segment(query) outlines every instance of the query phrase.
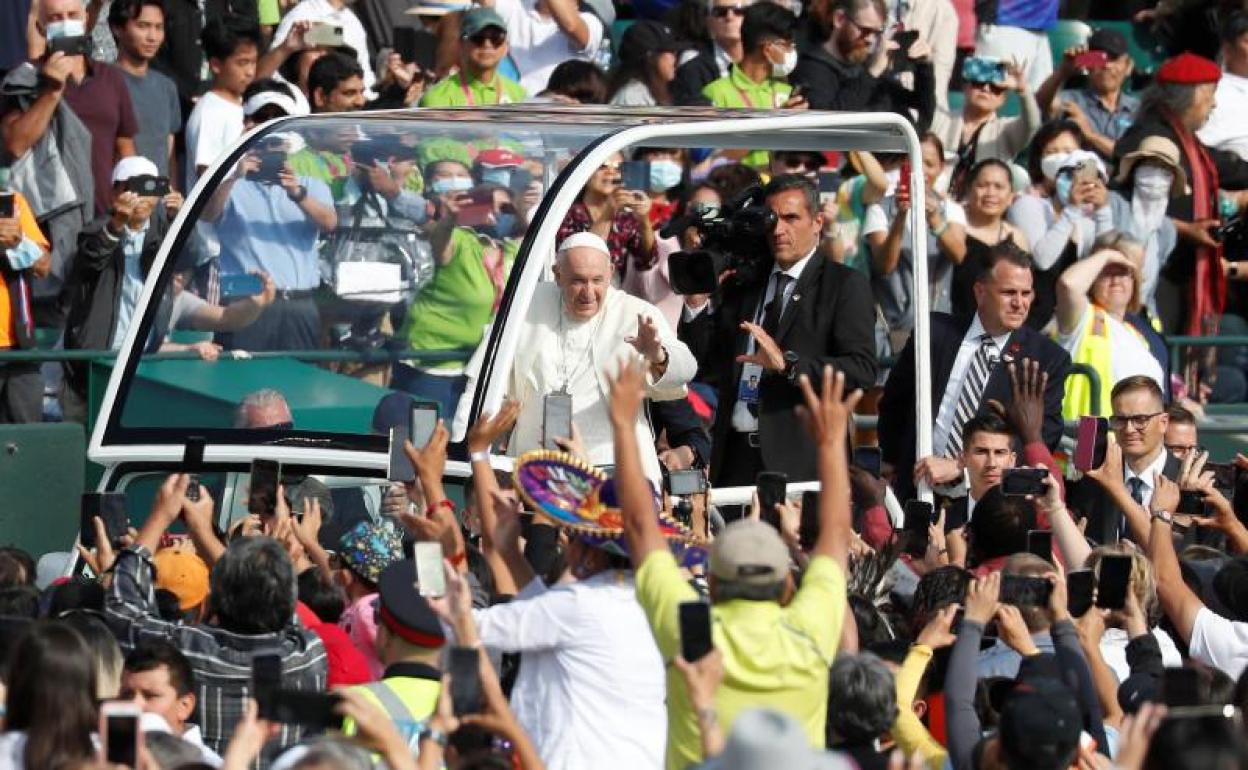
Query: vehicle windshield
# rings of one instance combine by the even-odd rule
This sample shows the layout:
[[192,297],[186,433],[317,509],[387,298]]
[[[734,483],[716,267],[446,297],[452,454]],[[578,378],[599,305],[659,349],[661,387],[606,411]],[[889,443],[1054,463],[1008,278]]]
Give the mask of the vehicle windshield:
[[117,394],[120,431],[247,428],[383,436],[408,408],[385,398],[395,392],[417,395],[449,419],[464,393],[464,372],[494,317],[534,211],[561,171],[588,143],[620,126],[605,120],[550,125],[539,120],[416,120],[395,116],[309,118],[277,123],[258,132],[218,170],[194,204],[188,223],[178,231],[140,328],[141,361]]

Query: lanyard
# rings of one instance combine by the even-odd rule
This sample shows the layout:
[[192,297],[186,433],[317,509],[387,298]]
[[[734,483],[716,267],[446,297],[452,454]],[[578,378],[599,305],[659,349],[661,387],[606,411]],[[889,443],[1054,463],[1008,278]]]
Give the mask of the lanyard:
[[[457,73],[457,80],[469,106],[476,106],[474,97],[470,89],[466,83],[462,73]],[[502,92],[501,87],[497,80],[499,76],[496,74],[495,78],[496,98],[495,105],[501,105]]]

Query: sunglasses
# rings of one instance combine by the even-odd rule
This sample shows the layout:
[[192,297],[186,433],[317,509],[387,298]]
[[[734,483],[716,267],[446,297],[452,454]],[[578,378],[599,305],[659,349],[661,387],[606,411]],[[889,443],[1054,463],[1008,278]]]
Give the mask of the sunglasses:
[[986,90],[995,95],[1000,95],[1007,91],[1005,87],[996,83],[977,81],[969,82],[969,86],[974,89],[979,89]]
[[745,6],[741,5],[734,5],[730,6],[713,6],[711,10],[711,15],[716,18],[720,19],[724,19],[730,16],[744,17],[745,11]]
[[862,25],[851,17],[847,19],[858,31],[860,38],[864,39],[881,37],[884,31],[882,28],[876,28]]
[[494,47],[498,47],[506,42],[506,32],[493,28],[486,29],[467,38],[470,43],[475,46],[480,47],[484,46],[487,42]]

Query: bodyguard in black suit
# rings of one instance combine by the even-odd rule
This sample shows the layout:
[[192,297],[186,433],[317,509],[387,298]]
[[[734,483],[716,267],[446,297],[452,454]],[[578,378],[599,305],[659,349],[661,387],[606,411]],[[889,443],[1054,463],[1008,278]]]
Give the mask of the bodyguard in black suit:
[[[974,285],[979,308],[974,316],[956,318],[942,312],[930,315],[931,412],[936,425],[933,432],[933,457],[916,459],[916,385],[913,335],[903,350],[886,383],[879,407],[879,438],[883,459],[895,468],[894,489],[903,500],[913,498],[917,475],[934,484],[956,483],[962,476],[960,461],[953,449],[960,446],[960,427],[966,422],[956,418],[960,411],[967,418],[990,412],[988,402],[993,399],[1008,406],[1014,397],[1007,365],[1029,359],[1036,361],[1048,376],[1045,394],[1044,442],[1052,452],[1062,436],[1061,406],[1070,357],[1060,346],[1024,325],[1033,297],[1034,270],[1030,257],[1008,240],[993,249]],[[977,394],[971,384],[977,368],[974,359],[981,346],[986,348],[983,385]],[[957,392],[950,391],[951,380]]]
[[766,189],[766,205],[777,214],[777,225],[768,238],[772,257],[756,283],[727,282],[714,310],[687,311],[679,333],[700,363],[700,377],[718,389],[719,403],[713,434],[711,481],[718,485],[752,485],[759,470],[783,471],[794,481],[816,478],[815,453],[793,410],[803,400],[796,381],[803,373],[818,382],[825,364],[845,373],[847,390],[871,387],[877,374],[872,297],[867,279],[858,271],[827,260],[818,252],[823,222],[816,188],[802,176],[786,175],[775,178]]

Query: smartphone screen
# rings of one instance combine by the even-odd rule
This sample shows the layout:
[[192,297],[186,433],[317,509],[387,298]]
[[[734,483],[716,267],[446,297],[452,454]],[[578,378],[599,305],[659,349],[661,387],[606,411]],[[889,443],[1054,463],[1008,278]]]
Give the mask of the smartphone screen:
[[197,502],[200,500],[201,484],[199,475],[191,474],[188,479],[188,483],[185,495],[187,500],[191,502]]
[[853,450],[852,466],[853,465],[866,471],[876,478],[880,478],[881,468],[881,451],[879,447],[858,447]]
[[1052,590],[1052,585],[1046,578],[1003,573],[1000,592],[1000,602],[1019,607],[1042,607],[1047,606]]
[[108,763],[133,768],[137,766],[140,731],[140,710],[133,702],[105,702],[101,707],[102,734],[105,757]]
[[542,445],[544,449],[556,450],[560,448],[555,442],[556,438],[570,438],[572,434],[572,404],[570,395],[563,393],[551,393],[544,396],[543,405],[543,432]]
[[1027,536],[1028,552],[1050,563],[1053,563],[1053,543],[1052,532],[1049,530],[1030,530]]
[[428,445],[436,429],[439,416],[439,404],[428,402],[413,402],[410,409],[409,418],[408,435],[414,447],[422,448]]
[[252,297],[263,293],[264,289],[263,280],[258,276],[244,273],[220,276],[220,295],[223,300],[228,299]]
[[1080,418],[1078,426],[1074,461],[1076,469],[1085,472],[1099,468],[1104,464],[1107,446],[1108,426],[1108,419],[1101,417],[1084,416]]
[[622,188],[626,190],[637,190],[644,191],[649,189],[650,174],[649,161],[625,161],[620,165],[621,183]]
[[1200,695],[1199,675],[1196,670],[1187,668],[1167,668],[1163,670],[1162,689],[1162,695],[1164,703],[1167,707],[1190,707],[1202,705],[1202,699]]
[[93,519],[98,516],[102,519],[110,542],[114,542],[128,531],[129,525],[128,515],[126,511],[126,498],[124,493],[84,493],[81,498],[80,511],[80,536],[82,545],[89,549],[98,547],[98,543]]
[[668,476],[668,491],[671,496],[680,497],[688,497],[705,491],[705,478],[701,470],[695,469],[671,471]]
[[1047,469],[1041,468],[1012,468],[1003,471],[1001,485],[1002,493],[1008,496],[1025,496],[1030,495],[1041,496],[1045,494],[1046,490],[1044,479],[1049,473]]
[[787,474],[781,473],[764,471],[759,473],[756,478],[756,485],[760,506],[761,514],[764,521],[768,521],[770,516],[773,520],[776,516],[775,505],[785,502],[787,490]]
[[268,719],[273,719],[276,715],[274,708],[275,696],[281,685],[281,656],[273,653],[261,653],[252,657],[251,681],[253,692],[259,708],[259,716]]
[[1067,606],[1071,616],[1080,617],[1085,614],[1093,605],[1094,592],[1096,581],[1095,573],[1090,570],[1071,571],[1067,575]]
[[390,431],[389,453],[387,475],[388,480],[403,483],[410,483],[416,481],[416,473],[410,459],[407,455],[404,446],[408,436],[408,428],[403,426],[393,426]]
[[1108,63],[1108,56],[1106,52],[1097,50],[1090,50],[1076,56],[1073,62],[1077,68],[1091,70],[1104,68]]
[[444,596],[446,592],[445,576],[443,564],[443,552],[441,542],[416,542],[413,547],[413,557],[415,562],[417,582],[420,595],[428,597],[437,598]]
[[812,490],[803,492],[801,506],[801,514],[799,530],[799,544],[804,551],[812,550],[819,536],[820,528],[819,507],[820,506],[820,492]]
[[1120,555],[1107,555],[1101,559],[1097,581],[1096,607],[1111,609],[1121,609],[1125,604],[1132,565],[1132,560],[1130,556]]
[[710,604],[700,601],[682,602],[679,606],[679,613],[681,656],[688,662],[699,660],[712,650],[711,621]]
[[1177,508],[1173,513],[1180,514],[1185,514],[1195,516],[1200,516],[1204,515],[1204,511],[1205,501],[1203,493],[1196,491],[1182,491],[1180,494],[1180,500]]
[[11,192],[0,193],[0,219],[11,219],[15,217],[16,213],[15,198],[15,194]]
[[273,693],[273,720],[285,724],[295,724],[317,732],[326,730],[341,725],[343,717],[336,712],[341,696],[335,693],[279,689]]
[[450,652],[451,695],[454,715],[463,716],[480,713],[483,707],[483,702],[480,675],[480,653],[476,648],[453,647]]
[[261,516],[270,516],[276,513],[277,496],[280,473],[280,464],[276,461],[261,459],[255,459],[252,463],[250,473],[248,501],[248,512]]

